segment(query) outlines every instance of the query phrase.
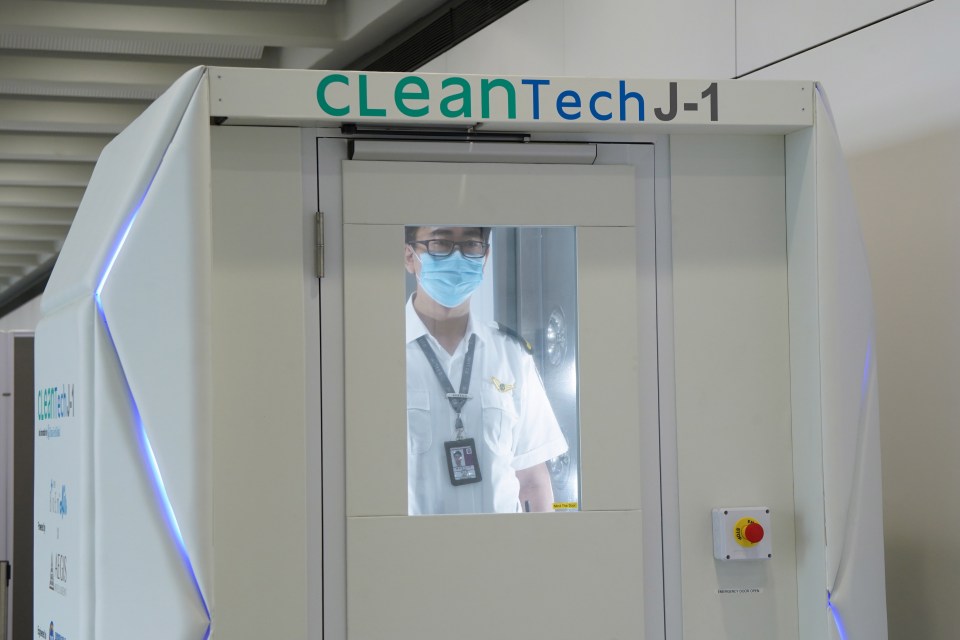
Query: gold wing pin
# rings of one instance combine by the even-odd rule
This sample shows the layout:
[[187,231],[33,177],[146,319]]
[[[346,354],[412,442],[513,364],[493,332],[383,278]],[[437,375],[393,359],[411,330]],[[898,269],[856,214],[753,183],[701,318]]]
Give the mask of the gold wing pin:
[[506,392],[511,391],[515,388],[515,384],[507,384],[502,382],[496,377],[491,377],[491,380],[496,389],[502,392]]

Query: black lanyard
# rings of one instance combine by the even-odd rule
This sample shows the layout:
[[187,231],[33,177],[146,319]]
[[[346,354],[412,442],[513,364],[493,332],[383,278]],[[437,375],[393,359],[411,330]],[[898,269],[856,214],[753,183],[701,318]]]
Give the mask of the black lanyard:
[[476,341],[476,334],[471,334],[467,352],[464,361],[459,394],[455,391],[436,355],[429,343],[426,335],[421,336],[416,340],[429,362],[441,386],[444,390],[449,403],[456,415],[455,429],[458,440],[463,438],[464,429],[460,414],[465,403],[471,397],[468,393],[469,389]]

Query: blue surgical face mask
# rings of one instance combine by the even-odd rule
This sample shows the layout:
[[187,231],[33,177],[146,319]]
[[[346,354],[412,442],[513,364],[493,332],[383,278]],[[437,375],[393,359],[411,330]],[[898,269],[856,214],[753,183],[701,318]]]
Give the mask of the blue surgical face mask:
[[453,308],[463,303],[479,286],[482,280],[484,260],[476,258],[466,258],[456,249],[450,256],[437,258],[428,253],[416,254],[422,266],[418,280],[423,289],[431,298],[444,307]]

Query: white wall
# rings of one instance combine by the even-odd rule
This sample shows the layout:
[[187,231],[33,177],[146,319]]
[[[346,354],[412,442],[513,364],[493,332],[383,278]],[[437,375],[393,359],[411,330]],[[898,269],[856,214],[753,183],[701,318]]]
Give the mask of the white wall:
[[807,0],[802,1],[736,0],[737,39],[736,44],[738,74],[743,74],[857,29],[920,3],[918,0],[871,0],[867,1]]
[[765,4],[751,0],[686,0],[598,0],[589,3],[566,0],[532,0],[498,22],[424,67],[423,71],[652,77],[733,77],[853,30],[850,34],[749,76],[753,78],[803,78],[824,82],[851,170],[872,277],[877,318],[889,627],[891,640],[951,640],[956,637],[955,608],[960,599],[960,510],[954,493],[960,485],[960,393],[960,252],[960,194],[955,187],[960,177],[960,75],[952,70],[960,56],[960,0],[937,0],[869,26],[865,25],[917,2],[885,0],[871,4],[852,0],[830,3],[793,0]]
[[41,317],[41,296],[37,296],[14,310],[0,319],[0,331],[13,331],[17,330],[34,331]]
[[667,77],[731,77],[735,75],[735,17],[733,0],[688,0],[682,3],[665,0],[531,0],[500,20],[422,68],[426,72],[435,72],[609,76],[662,78]]

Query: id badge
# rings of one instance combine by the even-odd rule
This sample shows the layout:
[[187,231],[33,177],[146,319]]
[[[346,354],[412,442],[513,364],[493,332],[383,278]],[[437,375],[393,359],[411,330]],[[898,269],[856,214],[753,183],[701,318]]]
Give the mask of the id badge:
[[447,465],[451,484],[455,486],[479,482],[482,480],[475,443],[473,437],[457,440],[444,442]]

